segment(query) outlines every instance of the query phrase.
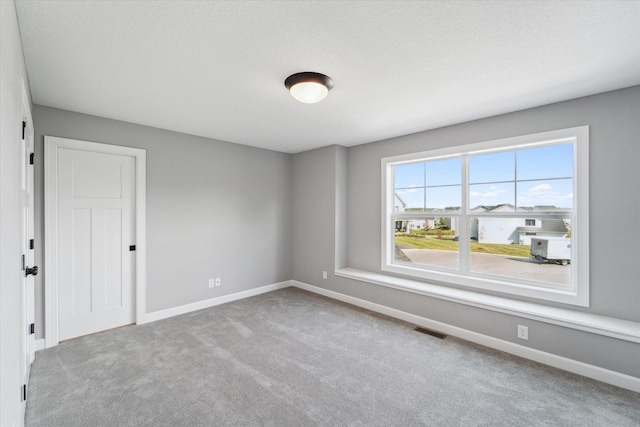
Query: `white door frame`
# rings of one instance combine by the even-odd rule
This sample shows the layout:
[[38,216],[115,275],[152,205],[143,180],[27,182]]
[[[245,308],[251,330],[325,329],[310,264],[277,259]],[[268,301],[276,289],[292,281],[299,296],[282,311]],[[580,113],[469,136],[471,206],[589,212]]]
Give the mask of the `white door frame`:
[[44,146],[45,150],[45,187],[45,276],[45,342],[46,348],[56,346],[59,342],[58,307],[58,280],[57,262],[58,214],[57,204],[58,149],[63,148],[94,152],[129,156],[135,158],[135,205],[136,249],[135,312],[136,324],[145,324],[146,304],[146,150],[128,147],[48,136],[45,136]]

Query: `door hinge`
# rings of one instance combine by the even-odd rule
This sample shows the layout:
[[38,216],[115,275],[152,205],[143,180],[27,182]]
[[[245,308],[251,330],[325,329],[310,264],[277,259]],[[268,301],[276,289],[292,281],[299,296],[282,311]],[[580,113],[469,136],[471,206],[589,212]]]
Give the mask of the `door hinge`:
[[24,383],[21,387],[21,400],[22,402],[26,401],[27,397],[27,385],[25,384]]
[[25,256],[23,253],[22,258],[22,270],[25,270],[26,266],[26,263]]
[[29,158],[29,163],[30,165],[34,165],[35,153],[30,153]]
[[29,249],[34,249],[35,245],[34,239],[30,239],[29,244]]
[[26,127],[27,123],[26,121],[22,121],[22,140],[24,140],[26,135]]
[[130,245],[129,248],[130,251],[134,251],[136,250],[136,246],[134,245]]
[[31,323],[29,326],[28,334],[30,335],[35,334],[35,323]]

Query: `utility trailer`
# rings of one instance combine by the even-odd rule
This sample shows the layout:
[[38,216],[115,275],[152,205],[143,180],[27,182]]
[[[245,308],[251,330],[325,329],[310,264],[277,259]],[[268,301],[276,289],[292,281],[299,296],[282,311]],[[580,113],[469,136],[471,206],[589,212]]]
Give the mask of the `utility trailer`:
[[539,260],[544,260],[548,262],[555,263],[562,265],[566,265],[570,262],[571,256],[571,240],[568,238],[549,238],[545,239],[539,238],[531,238],[530,255]]

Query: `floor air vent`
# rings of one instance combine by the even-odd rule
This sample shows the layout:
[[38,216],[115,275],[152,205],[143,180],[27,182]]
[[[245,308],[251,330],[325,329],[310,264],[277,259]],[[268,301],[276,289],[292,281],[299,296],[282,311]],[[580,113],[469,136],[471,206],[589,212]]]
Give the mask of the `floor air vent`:
[[440,339],[443,339],[447,337],[447,335],[439,332],[424,328],[420,327],[415,327],[414,330],[422,333],[436,337]]

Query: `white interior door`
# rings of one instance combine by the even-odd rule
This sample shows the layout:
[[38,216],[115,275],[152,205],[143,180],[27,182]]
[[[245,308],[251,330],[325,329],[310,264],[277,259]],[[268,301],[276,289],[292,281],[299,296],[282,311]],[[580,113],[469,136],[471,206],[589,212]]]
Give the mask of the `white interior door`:
[[[21,285],[22,289],[22,318],[20,335],[22,336],[22,346],[20,366],[20,376],[23,384],[28,384],[30,366],[34,359],[35,351],[34,328],[35,294],[35,284],[34,275],[38,274],[38,269],[34,265],[35,256],[34,251],[34,170],[33,162],[34,140],[33,126],[31,122],[31,117],[26,98],[23,93],[23,129],[21,147],[21,188],[22,198],[21,202],[22,218],[22,236],[23,272]],[[26,388],[22,390],[23,406],[23,411],[26,403]]]
[[57,152],[57,214],[58,332],[60,341],[128,324],[135,323],[135,273],[134,269],[135,253],[131,245],[135,245],[135,158],[131,156],[69,148],[59,148]]
[[35,258],[34,251],[34,178],[33,153],[34,149],[33,132],[33,126],[29,121],[25,120],[24,125],[24,133],[22,149],[22,157],[23,161],[22,170],[22,218],[24,267],[25,273],[23,277],[24,325],[24,330],[26,354],[26,365],[30,365],[34,357],[34,347],[35,343],[33,329],[32,325],[34,321],[34,307],[35,303],[34,299],[35,283],[34,277],[37,273],[37,267],[34,267]]

